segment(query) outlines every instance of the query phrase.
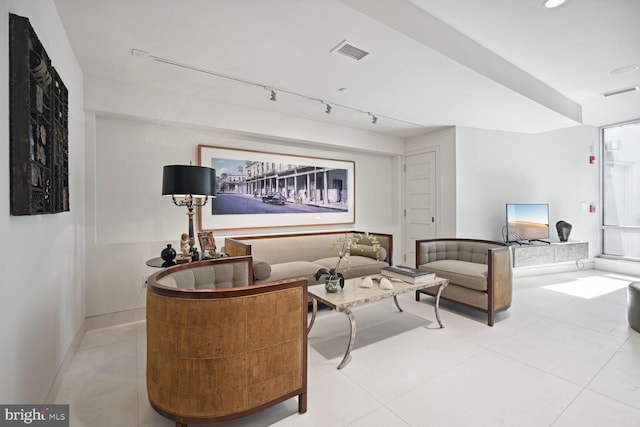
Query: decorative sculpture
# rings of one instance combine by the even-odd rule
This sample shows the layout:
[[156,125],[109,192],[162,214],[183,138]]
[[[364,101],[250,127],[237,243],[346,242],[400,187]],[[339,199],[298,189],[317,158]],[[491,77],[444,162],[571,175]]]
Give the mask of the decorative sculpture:
[[166,262],[171,262],[176,256],[176,251],[173,249],[171,244],[167,244],[167,247],[162,250],[161,253],[161,258]]
[[567,242],[572,228],[571,224],[563,220],[561,220],[556,223],[556,228],[559,240],[562,242]]
[[190,252],[189,237],[187,233],[182,233],[181,236],[181,252],[184,257],[186,257],[190,256]]

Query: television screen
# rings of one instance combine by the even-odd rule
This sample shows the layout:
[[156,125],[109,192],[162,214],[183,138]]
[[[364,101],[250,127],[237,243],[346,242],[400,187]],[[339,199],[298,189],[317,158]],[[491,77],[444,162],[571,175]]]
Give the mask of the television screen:
[[549,223],[548,204],[506,204],[507,233],[507,242],[525,241],[545,239],[549,239]]

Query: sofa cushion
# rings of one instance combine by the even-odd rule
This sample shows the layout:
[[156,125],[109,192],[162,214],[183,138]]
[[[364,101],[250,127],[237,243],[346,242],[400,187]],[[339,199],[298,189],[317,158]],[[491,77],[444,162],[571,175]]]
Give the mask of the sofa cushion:
[[426,271],[433,272],[440,277],[449,279],[450,283],[480,291],[487,291],[488,265],[472,262],[453,260],[440,260],[420,265],[419,269]]
[[[381,268],[388,266],[386,262],[373,259],[368,257],[356,255],[351,255],[349,263],[343,260],[340,265],[338,271],[342,273],[344,277],[348,279],[362,276],[378,274],[380,273]],[[326,268],[330,269],[335,267],[339,257],[329,257],[316,260],[314,262]]]
[[317,235],[313,236],[302,236],[270,237],[260,238],[246,241],[251,247],[251,254],[269,262],[272,266],[279,263],[284,263],[291,260],[312,261],[317,258],[336,255],[337,251],[334,245],[336,241],[337,236],[333,235]]
[[255,280],[259,280],[266,279],[271,273],[271,265],[265,261],[261,259],[253,257],[253,273]]
[[317,283],[314,278],[315,273],[324,266],[308,261],[292,261],[288,262],[271,264],[271,273],[266,279],[256,280],[256,283],[272,282],[282,280],[301,277],[307,279],[310,286]]
[[377,274],[380,274],[380,269],[389,265],[387,262],[382,261],[378,261],[367,257],[357,256],[351,255],[351,263],[347,271],[343,273],[346,278],[352,278],[365,276]]
[[[331,269],[335,268],[339,258],[336,256],[334,257],[329,257],[317,259],[313,261],[315,264],[320,265],[320,268],[324,268]],[[347,263],[347,262],[343,260],[340,264],[338,271],[342,272],[342,271],[346,269]]]

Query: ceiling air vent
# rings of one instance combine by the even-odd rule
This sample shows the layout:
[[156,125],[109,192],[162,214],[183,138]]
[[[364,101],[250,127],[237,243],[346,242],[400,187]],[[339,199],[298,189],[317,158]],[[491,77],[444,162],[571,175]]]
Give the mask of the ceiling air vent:
[[633,86],[631,87],[625,88],[603,93],[603,96],[608,97],[622,94],[639,90],[640,88],[639,86]]
[[362,59],[370,53],[361,49],[350,44],[345,40],[344,40],[329,52],[336,52],[358,61]]

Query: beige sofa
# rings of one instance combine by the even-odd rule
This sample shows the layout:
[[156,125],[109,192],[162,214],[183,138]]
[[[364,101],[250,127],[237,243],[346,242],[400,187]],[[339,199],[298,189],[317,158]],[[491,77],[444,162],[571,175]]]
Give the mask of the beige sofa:
[[252,285],[251,256],[208,260],[170,267],[153,274],[148,281],[147,304],[147,387],[149,402],[156,411],[176,422],[176,426],[185,427],[189,424],[210,424],[230,421],[242,418],[292,398],[298,397],[298,412],[303,413],[307,410],[307,284],[303,279],[256,285]]
[[[493,326],[495,312],[509,308],[512,298],[512,271],[509,246],[500,242],[482,240],[450,238],[451,239],[432,239],[416,241],[416,265],[419,269],[436,273],[437,276],[449,279],[449,285],[444,289],[441,298],[487,313],[489,326]],[[416,292],[416,300],[420,301],[420,293],[435,295],[434,289],[427,289]]]
[[[331,231],[333,232],[288,234],[225,238],[225,252],[230,256],[243,256],[250,255],[254,257],[253,268],[255,284],[301,277],[308,280],[309,285],[324,283],[324,278],[315,281],[314,275],[321,268],[334,268],[338,260],[338,250],[334,245],[338,239],[346,236],[351,237],[357,234],[365,235],[355,231]],[[371,240],[364,238],[357,243],[357,248],[352,250],[349,263],[343,260],[338,271],[342,273],[346,279],[380,273],[380,269],[392,263],[392,235],[384,234],[370,233],[378,239],[381,248],[378,254],[374,251]]]

